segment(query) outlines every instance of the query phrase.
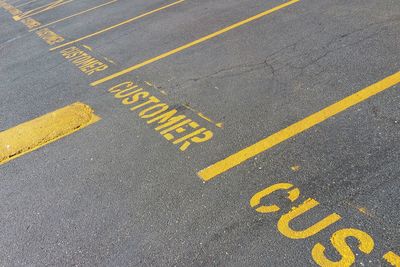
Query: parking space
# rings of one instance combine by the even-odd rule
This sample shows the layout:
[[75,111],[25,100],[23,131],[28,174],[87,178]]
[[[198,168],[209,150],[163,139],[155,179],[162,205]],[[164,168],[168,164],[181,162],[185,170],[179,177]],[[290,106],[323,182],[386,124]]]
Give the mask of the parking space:
[[[0,155],[10,157],[1,166],[2,227],[1,262],[5,265],[22,264],[187,265],[350,266],[354,264],[372,266],[400,266],[399,247],[399,127],[400,123],[399,24],[400,5],[395,1],[316,1],[312,0],[236,1],[111,1],[38,0],[34,1],[0,1],[0,57],[0,95],[2,99],[0,129]],[[81,127],[79,123],[68,134],[60,133],[50,140],[40,141],[12,150],[12,133],[25,122],[50,118],[43,116],[75,102],[86,103],[101,120]]]

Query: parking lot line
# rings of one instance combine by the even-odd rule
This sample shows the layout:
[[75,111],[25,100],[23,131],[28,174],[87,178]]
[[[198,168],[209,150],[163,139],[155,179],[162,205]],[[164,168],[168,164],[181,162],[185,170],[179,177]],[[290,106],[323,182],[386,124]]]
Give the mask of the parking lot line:
[[270,9],[251,17],[236,23],[208,35],[179,47],[172,50],[150,59],[143,62],[127,68],[123,70],[103,78],[91,83],[92,86],[95,86],[118,77],[124,75],[161,59],[165,58],[201,43],[211,39],[227,32],[244,25],[248,23],[261,18],[267,15],[284,8],[295,3],[299,2],[301,0],[292,0],[283,4]]
[[18,15],[14,16],[13,17],[14,20],[18,21],[22,19],[36,15],[53,9],[69,3],[74,1],[76,0],[66,0],[68,1],[64,1],[58,2],[60,1],[55,1],[50,3],[33,9]]
[[93,110],[88,106],[82,103],[78,102],[47,114],[4,131],[0,132],[0,165],[1,165],[23,155],[75,132],[83,128],[100,120],[100,117],[94,114]]
[[315,113],[264,139],[239,151],[216,163],[198,172],[198,176],[204,181],[208,181],[253,157],[308,129],[347,109],[366,100],[367,99],[399,83],[400,83],[400,71],[392,75],[333,104]]
[[124,21],[120,23],[114,25],[101,30],[69,42],[60,45],[52,48],[49,50],[52,51],[73,44],[92,37],[103,33],[116,28],[124,25],[139,19],[157,12],[162,10],[176,5],[185,1],[186,0],[179,0],[177,1],[172,3],[153,10],[140,15]]
[[32,0],[25,3],[14,6],[17,8],[19,8],[32,3],[37,1],[39,0]]
[[54,21],[30,30],[30,32],[33,31],[50,26],[55,24],[66,20],[72,18],[86,13],[97,9],[108,5],[114,3],[118,1],[119,0],[113,0],[96,6],[85,10],[68,16]]

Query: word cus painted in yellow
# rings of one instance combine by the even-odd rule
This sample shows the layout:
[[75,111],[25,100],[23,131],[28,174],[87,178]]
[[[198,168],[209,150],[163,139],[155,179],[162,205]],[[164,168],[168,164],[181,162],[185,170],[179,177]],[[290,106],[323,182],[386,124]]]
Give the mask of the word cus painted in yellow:
[[55,45],[53,44],[59,43],[64,41],[64,38],[55,33],[47,28],[43,28],[43,29],[37,31],[36,34],[48,44],[51,45]]
[[91,75],[96,72],[100,72],[106,70],[109,66],[104,63],[90,55],[78,48],[74,46],[68,48],[61,51],[60,52],[63,57],[67,59],[73,64],[79,68],[82,72],[88,75]]
[[173,144],[179,146],[180,151],[185,151],[193,144],[199,144],[211,140],[213,136],[213,132],[204,127],[202,127],[197,123],[183,114],[179,114],[178,110],[171,108],[168,104],[160,102],[162,101],[131,81],[127,81],[110,88],[108,92],[113,93],[115,98],[120,99],[122,104],[129,106],[130,110],[138,112],[139,118],[146,120],[147,124],[155,126],[155,130],[161,134],[164,138]]
[[[331,213],[312,225],[302,229],[293,229],[290,225],[296,221],[297,225],[301,217],[315,209],[321,204],[313,198],[308,198],[300,204],[294,204],[301,197],[300,189],[289,183],[277,183],[266,188],[253,195],[250,201],[250,206],[258,212],[263,214],[280,212],[282,204],[276,203],[268,203],[268,197],[274,194],[282,194],[288,203],[293,203],[291,210],[283,213],[278,221],[277,226],[280,233],[286,237],[292,239],[306,239],[312,237],[343,219],[338,213]],[[326,245],[325,242],[319,242],[315,244],[311,251],[311,255],[314,262],[320,266],[327,267],[335,266],[346,267],[352,266],[356,260],[356,255],[360,254],[355,252],[348,243],[349,238],[357,239],[357,250],[364,254],[370,254],[373,250],[375,246],[373,238],[367,233],[355,228],[345,228],[335,231],[330,238],[330,244]],[[396,261],[398,256],[392,252],[389,252],[383,258],[394,266],[399,266],[392,263]],[[325,251],[329,245],[335,249],[340,257],[333,257]]]
[[4,8],[7,11],[12,15],[14,15],[12,16],[18,15],[22,13],[22,11],[7,3],[3,1],[0,1],[0,7]]

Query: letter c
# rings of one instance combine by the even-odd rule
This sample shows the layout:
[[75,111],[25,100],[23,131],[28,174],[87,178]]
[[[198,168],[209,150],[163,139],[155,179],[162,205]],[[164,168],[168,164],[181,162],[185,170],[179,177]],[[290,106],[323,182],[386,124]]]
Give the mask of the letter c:
[[[294,187],[292,184],[288,183],[278,183],[266,188],[263,190],[257,193],[251,198],[250,202],[250,206],[254,208],[255,207],[259,205],[260,205],[261,201],[261,199],[267,196],[276,191],[280,190],[284,190],[286,191]],[[260,213],[267,213],[276,212],[280,210],[280,207],[276,205],[270,205],[268,206],[262,205],[258,207],[256,209],[256,211]],[[293,202],[298,198],[300,194],[300,190],[297,188],[295,188],[287,192],[288,194],[287,198],[292,202]]]

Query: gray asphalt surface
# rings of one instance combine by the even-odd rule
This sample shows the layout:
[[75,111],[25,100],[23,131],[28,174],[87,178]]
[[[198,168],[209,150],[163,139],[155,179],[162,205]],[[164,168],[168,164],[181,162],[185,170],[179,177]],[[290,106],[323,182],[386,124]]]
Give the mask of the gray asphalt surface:
[[[350,237],[346,240],[354,254],[356,266],[392,266],[382,258],[389,251],[400,254],[400,83],[268,150],[207,182],[203,182],[196,173],[206,167],[400,70],[400,2],[396,0],[304,0],[130,73],[94,87],[89,83],[193,41],[227,26],[284,3],[282,0],[262,1],[237,0],[211,1],[187,0],[117,28],[54,51],[48,50],[60,44],[50,45],[19,21],[15,21],[7,10],[0,8],[0,132],[78,101],[90,105],[102,119],[93,125],[0,166],[0,265],[5,266],[172,266],[318,266],[311,252],[318,242],[326,247],[325,256],[332,261],[339,261],[342,256],[330,242],[332,234],[343,228],[357,228],[372,237],[375,245],[370,253],[360,252],[358,240]],[[108,88],[130,80],[212,132],[212,139],[202,143],[193,143],[184,151],[161,135],[134,111],[120,102]],[[169,1],[119,0],[114,3],[47,27],[68,42],[173,2]],[[308,198],[316,199],[320,205],[290,222],[290,227],[297,230],[305,229],[334,212],[342,216],[341,220],[307,238],[296,239],[283,235],[277,226],[281,216]],[[301,196],[293,203],[285,199],[286,193],[275,193],[263,200],[263,204],[279,203],[280,211],[267,214],[258,212],[248,204],[254,194],[276,183],[290,183],[301,190]],[[44,25],[108,1],[76,0],[31,17]],[[61,50],[75,46],[108,65],[107,70],[87,75],[60,54]],[[8,0],[24,13],[52,2],[46,1]],[[214,122],[203,119],[198,113],[205,115]]]

